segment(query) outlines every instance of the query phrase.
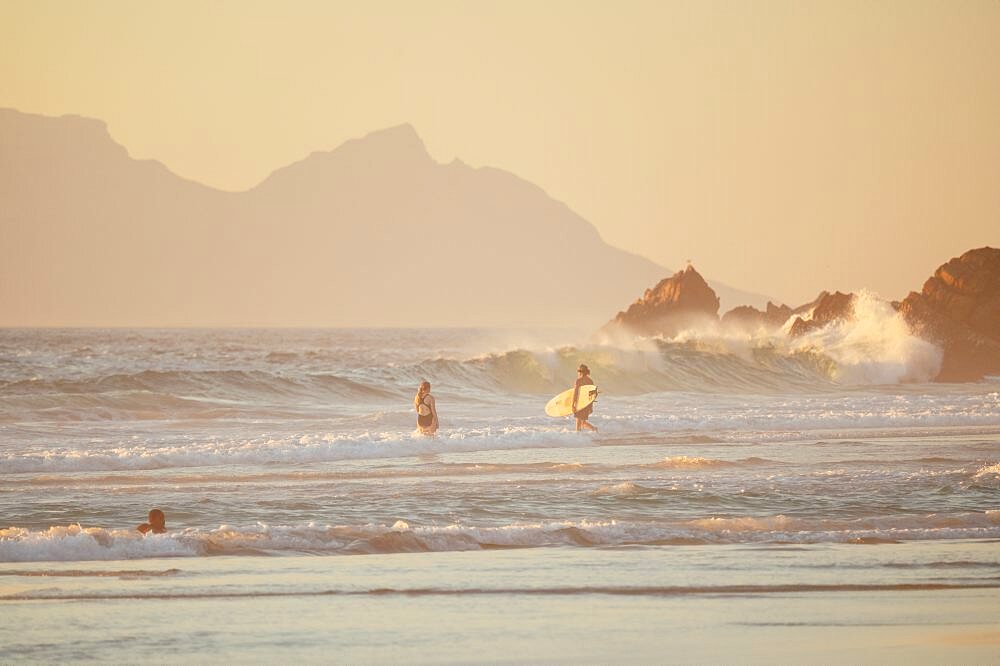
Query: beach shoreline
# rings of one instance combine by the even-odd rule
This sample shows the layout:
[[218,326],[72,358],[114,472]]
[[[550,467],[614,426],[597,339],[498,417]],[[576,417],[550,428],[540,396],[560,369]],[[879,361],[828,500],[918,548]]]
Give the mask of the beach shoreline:
[[[1000,570],[995,540],[959,540],[880,545],[718,546],[570,549],[562,548],[422,554],[387,554],[356,558],[303,556],[176,559],[79,563],[5,563],[0,566],[0,604],[8,620],[0,631],[0,658],[7,660],[94,659],[100,661],[129,661],[136,649],[156,651],[156,661],[218,658],[263,661],[274,659],[447,662],[488,661],[598,662],[616,659],[678,663],[697,661],[788,662],[810,657],[857,663],[883,663],[887,661],[989,663],[997,652],[996,572]],[[60,633],[58,644],[35,638]],[[944,589],[921,589],[928,583],[944,585]]]

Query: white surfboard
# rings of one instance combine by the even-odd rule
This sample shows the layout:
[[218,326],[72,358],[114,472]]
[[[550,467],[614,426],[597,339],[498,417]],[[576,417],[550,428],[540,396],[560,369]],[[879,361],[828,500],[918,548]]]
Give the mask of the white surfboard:
[[[553,397],[546,405],[545,410],[546,414],[553,417],[558,417],[567,416],[573,414],[572,404],[575,388],[571,388]],[[585,385],[580,387],[577,403],[577,411],[581,410],[592,403],[596,398],[598,393],[596,385]]]

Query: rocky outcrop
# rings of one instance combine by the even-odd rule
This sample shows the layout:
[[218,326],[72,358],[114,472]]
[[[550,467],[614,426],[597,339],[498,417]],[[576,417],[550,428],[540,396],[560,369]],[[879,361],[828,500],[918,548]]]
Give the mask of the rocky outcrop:
[[942,367],[937,381],[975,381],[986,375],[1000,375],[1000,249],[985,247],[972,250],[942,265],[924,284],[921,292],[911,292],[899,305],[899,310],[916,334],[940,346],[943,351]]
[[838,291],[834,293],[822,292],[817,300],[812,303],[795,310],[801,311],[805,308],[812,310],[812,318],[804,319],[800,316],[796,318],[789,330],[790,337],[796,337],[834,322],[848,320],[853,317],[855,296],[851,293],[845,294]]
[[776,305],[769,300],[764,311],[760,310],[751,306],[739,306],[728,311],[721,317],[721,322],[725,327],[750,329],[771,328],[780,328],[795,312],[787,305]]
[[816,298],[811,301],[797,307],[792,310],[792,315],[801,315],[810,313],[826,298],[830,296],[830,292],[823,290],[818,294]]
[[671,336],[688,327],[707,320],[714,322],[718,320],[719,298],[698,272],[690,265],[649,289],[625,311],[621,311],[604,327],[603,331],[624,331],[646,335],[660,335]]
[[831,296],[828,291],[821,291],[817,297],[812,301],[799,306],[794,309],[784,304],[776,305],[772,302],[768,301],[766,309],[762,311],[751,306],[739,306],[725,313],[722,317],[722,325],[730,327],[738,327],[748,329],[771,328],[781,328],[793,316],[806,314],[811,312],[825,299]]
[[[988,375],[1000,375],[1000,249],[985,247],[969,251],[941,266],[925,283],[920,293],[912,292],[902,301],[891,304],[905,319],[913,334],[939,346],[944,354],[936,381],[976,381]],[[601,332],[625,331],[645,335],[675,336],[680,331],[698,324],[718,322],[719,298],[693,267],[689,267],[661,281],[604,327]],[[744,328],[751,332],[761,328],[778,329],[795,317],[788,329],[789,337],[797,337],[834,323],[854,320],[856,294],[822,291],[815,300],[794,309],[768,302],[765,311],[749,306],[740,306],[725,313],[721,321],[724,326]]]

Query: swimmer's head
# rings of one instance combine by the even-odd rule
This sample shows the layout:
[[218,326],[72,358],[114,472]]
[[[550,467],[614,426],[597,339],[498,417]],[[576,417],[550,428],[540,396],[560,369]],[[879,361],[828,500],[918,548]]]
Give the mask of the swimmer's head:
[[149,524],[153,527],[162,529],[165,525],[165,515],[163,511],[157,508],[155,508],[149,511],[148,518]]
[[588,366],[584,364],[580,364],[578,368],[578,373],[586,375],[589,375],[590,371]]

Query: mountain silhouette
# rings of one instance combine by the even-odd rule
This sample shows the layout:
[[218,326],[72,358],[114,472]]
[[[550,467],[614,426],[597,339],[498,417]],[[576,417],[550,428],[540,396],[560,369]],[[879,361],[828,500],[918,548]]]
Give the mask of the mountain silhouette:
[[[592,225],[536,186],[503,170],[434,161],[411,125],[380,130],[281,168],[246,192],[225,192],[179,177],[157,161],[133,159],[109,134],[104,122],[77,116],[47,117],[0,108],[0,326],[213,326],[217,325],[344,326],[412,325],[417,326],[504,325],[591,326],[671,271],[605,243]],[[712,283],[725,304],[762,303],[765,298]]]

